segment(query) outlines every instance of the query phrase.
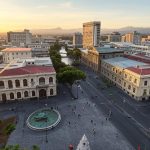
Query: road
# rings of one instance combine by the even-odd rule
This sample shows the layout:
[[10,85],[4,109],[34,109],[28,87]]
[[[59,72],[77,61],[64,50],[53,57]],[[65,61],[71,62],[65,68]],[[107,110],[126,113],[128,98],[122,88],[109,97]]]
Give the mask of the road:
[[[80,68],[87,73],[87,77],[86,81],[82,81],[81,84],[82,89],[87,93],[87,95],[91,101],[95,103],[100,110],[105,114],[108,119],[110,115],[110,120],[123,134],[133,146],[136,150],[139,144],[141,146],[141,150],[150,150],[150,140],[149,136],[150,134],[149,130],[150,126],[150,118],[149,111],[147,111],[147,114],[143,113],[145,108],[147,109],[150,108],[150,107],[149,103],[141,103],[137,102],[124,93],[119,89],[115,87],[109,88],[101,88],[105,86],[105,85],[101,79],[97,79],[96,74],[84,67]],[[112,116],[111,114],[112,111]]]

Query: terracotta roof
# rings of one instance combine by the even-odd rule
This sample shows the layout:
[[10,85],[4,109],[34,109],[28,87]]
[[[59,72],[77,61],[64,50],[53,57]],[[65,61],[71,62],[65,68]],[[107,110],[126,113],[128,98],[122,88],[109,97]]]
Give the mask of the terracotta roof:
[[22,75],[35,74],[46,73],[50,73],[55,72],[55,71],[54,67],[50,66],[26,66],[24,67],[11,69],[5,70],[0,74],[0,76],[17,76]]
[[33,49],[29,48],[7,48],[1,51],[4,52],[14,52],[27,51],[31,51]]
[[142,75],[150,75],[150,66],[148,67],[143,68],[139,67],[133,67],[125,68],[137,74]]

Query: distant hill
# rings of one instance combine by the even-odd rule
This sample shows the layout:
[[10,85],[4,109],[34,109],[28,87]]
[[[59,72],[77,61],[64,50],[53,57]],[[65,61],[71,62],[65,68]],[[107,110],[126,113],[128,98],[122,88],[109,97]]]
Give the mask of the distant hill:
[[[82,34],[82,28],[69,29],[65,29],[58,27],[59,28],[47,29],[30,29],[33,34],[42,34],[57,35],[71,35],[76,32],[81,32]],[[117,31],[121,33],[122,34],[124,34],[130,32],[136,31],[142,34],[150,34],[150,27],[145,28],[143,27],[123,27],[125,28],[114,29],[102,28],[101,31],[102,34],[108,34],[112,32]],[[4,34],[3,35],[7,33],[0,33],[0,34]],[[20,30],[21,31],[24,29]]]

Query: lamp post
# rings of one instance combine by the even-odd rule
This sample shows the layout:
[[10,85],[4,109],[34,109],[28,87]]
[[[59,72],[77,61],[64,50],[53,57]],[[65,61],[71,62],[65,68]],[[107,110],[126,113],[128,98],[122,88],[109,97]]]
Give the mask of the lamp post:
[[[47,118],[46,120],[46,141],[44,142],[48,143],[47,132]],[[47,107],[47,102],[45,105],[46,109]]]

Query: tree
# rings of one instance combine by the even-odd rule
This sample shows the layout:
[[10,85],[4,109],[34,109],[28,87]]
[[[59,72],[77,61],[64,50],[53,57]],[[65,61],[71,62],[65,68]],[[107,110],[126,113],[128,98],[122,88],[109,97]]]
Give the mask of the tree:
[[32,148],[32,150],[40,150],[39,146],[35,145],[33,145]]
[[68,83],[72,86],[75,81],[78,80],[85,79],[86,77],[85,73],[80,70],[73,67],[66,67],[62,69],[60,69],[60,71],[57,75],[58,82],[63,83]]

